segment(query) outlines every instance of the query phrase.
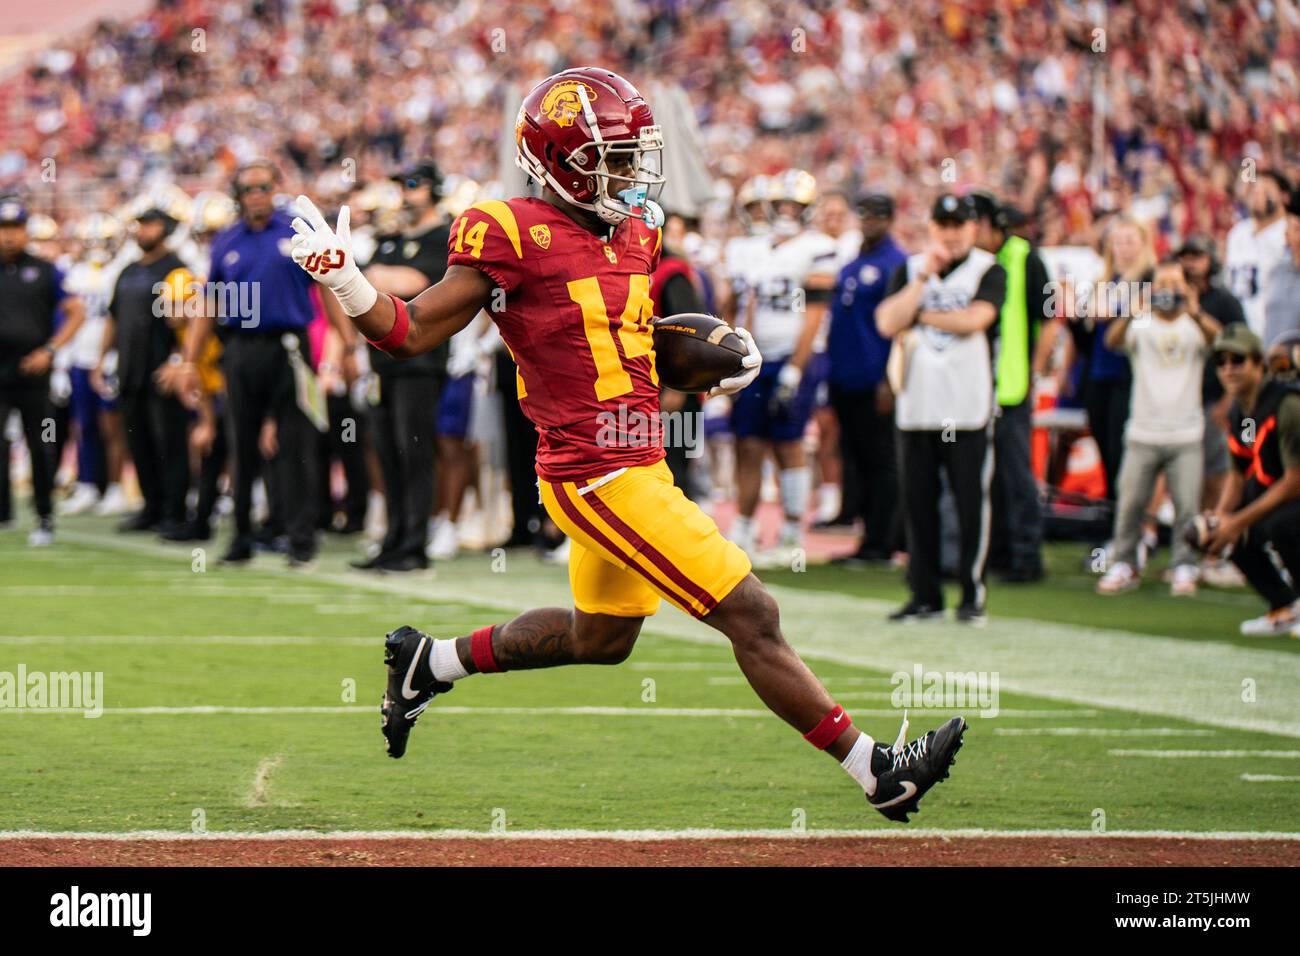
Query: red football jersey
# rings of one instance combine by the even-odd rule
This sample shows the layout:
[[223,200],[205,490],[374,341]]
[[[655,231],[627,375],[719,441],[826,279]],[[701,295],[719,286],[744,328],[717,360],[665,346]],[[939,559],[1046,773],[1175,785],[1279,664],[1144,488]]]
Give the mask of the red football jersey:
[[660,259],[661,231],[634,219],[620,223],[608,242],[586,230],[548,202],[531,197],[481,202],[468,209],[452,224],[448,262],[482,270],[500,289],[489,310],[519,368],[517,390],[522,409],[538,428],[537,473],[547,481],[577,481],[601,476],[621,467],[652,464],[664,456],[659,424],[659,387],[653,351],[650,276]]

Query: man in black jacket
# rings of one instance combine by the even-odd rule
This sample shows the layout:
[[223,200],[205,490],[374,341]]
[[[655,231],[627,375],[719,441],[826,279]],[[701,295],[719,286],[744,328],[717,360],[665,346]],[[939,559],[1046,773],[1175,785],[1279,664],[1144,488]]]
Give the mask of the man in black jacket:
[[[434,351],[409,359],[397,359],[370,345],[370,363],[379,378],[379,400],[369,416],[384,480],[387,509],[387,531],[379,552],[370,559],[352,564],[358,569],[405,573],[427,568],[428,527],[434,500],[435,423],[439,398],[445,379],[449,347],[445,344]],[[400,176],[404,202],[414,221],[404,233],[382,237],[365,274],[378,290],[409,300],[440,280],[447,269],[449,225],[440,207],[442,177],[432,160],[425,160]]]
[[[56,266],[27,252],[27,211],[17,198],[0,198],[0,432],[14,409],[19,412],[30,457],[37,525],[28,538],[32,546],[46,546],[53,542],[52,494],[56,464],[54,457],[53,411],[50,401],[50,372],[55,352],[73,338],[85,317],[80,301],[65,292],[62,275]],[[8,468],[8,443],[0,440],[0,526],[12,520]],[[56,315],[61,309],[64,317],[56,332]]]
[[137,217],[136,243],[141,247],[141,257],[126,266],[118,277],[110,304],[102,351],[104,355],[116,345],[118,356],[119,397],[130,450],[144,502],[142,511],[119,526],[121,531],[155,531],[174,534],[185,522],[189,475],[187,442],[189,414],[174,394],[161,390],[155,377],[168,361],[179,361],[175,328],[184,322],[184,304],[196,280],[165,241],[177,222],[160,209],[153,208]]

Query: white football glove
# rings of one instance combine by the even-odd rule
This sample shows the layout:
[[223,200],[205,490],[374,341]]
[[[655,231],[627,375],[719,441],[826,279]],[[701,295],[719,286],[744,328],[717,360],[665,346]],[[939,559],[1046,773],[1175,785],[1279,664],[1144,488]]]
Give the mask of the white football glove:
[[333,291],[348,316],[357,316],[368,312],[377,301],[378,293],[361,272],[355,260],[350,237],[350,208],[345,205],[340,208],[335,229],[331,229],[315,205],[306,196],[300,195],[294,204],[299,215],[291,222],[296,234],[291,238],[291,258],[320,284]]
[[779,369],[777,388],[774,395],[774,403],[781,405],[788,404],[797,394],[802,378],[801,369],[788,362]]
[[749,386],[757,376],[762,365],[762,357],[749,330],[741,327],[734,330],[736,334],[740,336],[747,346],[747,352],[742,360],[742,371],[736,375],[723,380],[709,391],[709,396],[732,395]]
[[458,379],[476,371],[483,355],[477,343],[472,344],[458,351],[453,351],[448,360],[446,368],[447,376],[451,379]]

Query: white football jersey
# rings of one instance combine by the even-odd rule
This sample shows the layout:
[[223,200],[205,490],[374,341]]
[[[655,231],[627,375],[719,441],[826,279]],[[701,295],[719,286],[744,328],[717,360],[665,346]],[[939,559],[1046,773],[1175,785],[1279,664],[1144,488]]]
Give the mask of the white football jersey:
[[[794,352],[804,324],[807,303],[805,285],[809,276],[819,274],[834,276],[840,262],[835,240],[819,232],[807,231],[778,244],[772,236],[764,237],[743,250],[748,262],[744,273],[748,296],[755,300],[753,317],[750,328],[759,350],[766,359],[774,360],[789,357]],[[747,314],[747,300],[738,314],[738,322]]]
[[1225,286],[1240,300],[1249,328],[1258,335],[1263,335],[1265,327],[1266,278],[1278,262],[1288,254],[1285,236],[1286,216],[1258,232],[1253,219],[1247,218],[1237,223],[1227,235],[1224,274]]
[[76,297],[84,304],[85,320],[73,339],[60,350],[59,364],[78,368],[91,369],[98,363],[106,319],[116,280],[121,268],[116,261],[101,265],[88,260],[79,262],[71,267],[65,276],[64,287],[68,294]]

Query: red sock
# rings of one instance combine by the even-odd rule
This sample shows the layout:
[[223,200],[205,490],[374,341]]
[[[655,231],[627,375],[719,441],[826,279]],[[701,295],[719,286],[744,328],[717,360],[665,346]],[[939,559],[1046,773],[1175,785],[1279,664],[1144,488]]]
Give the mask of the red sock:
[[478,673],[493,673],[501,670],[494,658],[491,645],[491,639],[494,626],[487,626],[472,633],[471,638],[471,655]]
[[851,726],[852,722],[849,716],[840,705],[836,704],[833,709],[824,716],[814,728],[804,735],[805,739],[819,750],[825,750],[830,746]]

